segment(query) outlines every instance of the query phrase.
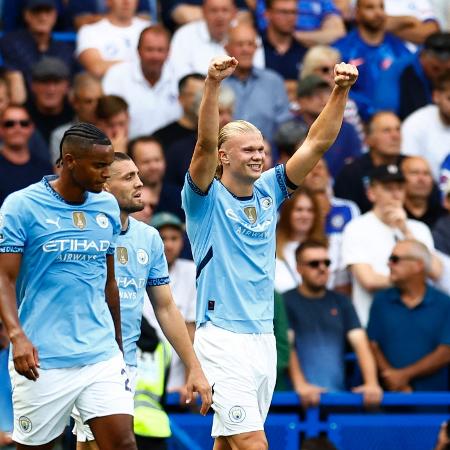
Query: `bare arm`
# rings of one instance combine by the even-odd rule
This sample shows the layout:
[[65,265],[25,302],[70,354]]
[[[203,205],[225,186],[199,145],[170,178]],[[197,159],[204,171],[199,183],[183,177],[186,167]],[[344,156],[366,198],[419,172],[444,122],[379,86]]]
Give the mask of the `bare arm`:
[[202,398],[202,404],[201,413],[206,414],[212,402],[211,389],[204,375],[194,351],[192,345],[184,319],[173,301],[172,294],[169,285],[148,287],[147,291],[159,324],[164,334],[179,356],[186,368],[187,374],[187,399],[191,402],[193,390],[199,392]]
[[353,389],[353,392],[362,393],[364,397],[364,403],[367,405],[375,405],[380,404],[382,397],[382,390],[378,382],[376,363],[370,347],[366,332],[361,328],[350,330],[347,336],[350,343],[356,354],[361,371],[364,383],[363,385]]
[[203,19],[203,11],[201,6],[191,5],[182,3],[174,8],[172,14],[172,18],[177,25],[183,25],[190,22]]
[[104,60],[101,56],[100,52],[97,49],[91,48],[83,51],[79,56],[79,61],[84,68],[93,75],[98,78],[102,78],[108,69],[115,64],[120,63],[120,60],[114,60],[110,61]]
[[320,29],[309,31],[298,31],[294,32],[294,38],[301,44],[306,47],[311,47],[315,45],[329,45],[346,34],[345,24],[340,16],[334,14],[326,17],[322,23]]
[[233,73],[238,61],[231,57],[221,57],[213,60],[209,67],[202,99],[199,110],[198,133],[198,137],[189,169],[190,176],[198,188],[204,192],[206,192],[214,177],[218,161],[217,152],[219,125],[219,121],[218,98],[221,81]]
[[12,344],[13,360],[16,371],[27,378],[34,381],[39,377],[38,369],[39,365],[38,354],[37,350],[29,340],[25,334],[20,324],[18,314],[16,299],[16,280],[19,273],[22,257],[21,253],[0,253],[0,315],[6,330],[8,337]]
[[325,391],[325,389],[309,383],[306,379],[301,368],[300,362],[294,349],[291,348],[289,360],[289,373],[294,389],[300,396],[302,405],[305,409],[311,406],[317,406],[320,402],[320,394]]
[[115,332],[115,337],[121,351],[123,352],[122,339],[121,324],[120,301],[119,291],[117,285],[115,278],[114,263],[114,255],[107,255],[107,278],[105,288],[105,296],[107,304],[113,320]]
[[418,44],[422,44],[429,35],[439,31],[439,26],[436,21],[432,20],[424,22],[414,17],[406,16],[401,16],[397,17],[389,16],[387,21],[387,25],[391,32],[404,41],[409,41]]
[[22,72],[18,71],[9,71],[6,73],[6,77],[9,87],[10,99],[10,103],[14,104],[21,105],[25,103],[27,99],[27,93],[26,84]]
[[365,289],[370,292],[390,287],[390,281],[389,276],[380,274],[375,271],[370,264],[366,263],[358,263],[350,266],[350,269],[353,275],[358,281],[362,286]]
[[419,377],[430,375],[434,373],[443,367],[450,363],[450,346],[442,344],[437,346],[435,350],[414,363],[404,368],[403,369],[410,380]]
[[335,86],[324,108],[319,116],[311,126],[305,141],[289,160],[286,164],[286,172],[288,177],[294,184],[299,185],[304,178],[333,143],[338,135],[342,124],[344,111],[350,88],[356,81],[358,72],[355,66],[342,63],[335,66]]

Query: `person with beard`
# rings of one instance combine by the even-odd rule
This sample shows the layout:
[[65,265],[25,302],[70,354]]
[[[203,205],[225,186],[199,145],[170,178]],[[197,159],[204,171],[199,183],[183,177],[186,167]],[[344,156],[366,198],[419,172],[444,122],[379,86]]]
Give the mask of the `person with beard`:
[[343,59],[357,65],[360,77],[351,96],[357,103],[360,113],[366,121],[373,113],[373,102],[374,88],[381,73],[389,68],[394,61],[410,53],[403,41],[392,34],[386,31],[387,16],[385,12],[383,0],[358,0],[355,13],[356,27],[344,37],[334,43],[333,46],[339,50]]
[[[191,400],[193,391],[198,391],[202,397],[201,413],[205,415],[211,403],[211,390],[193,350],[191,341],[183,317],[174,303],[169,285],[169,274],[162,241],[157,230],[129,216],[132,213],[142,209],[141,192],[143,184],[138,175],[138,168],[127,154],[115,152],[109,179],[105,184],[104,189],[114,195],[119,205],[120,211],[121,232],[116,242],[115,273],[120,296],[120,311],[124,357],[127,368],[127,388],[134,393],[137,367],[136,343],[141,333],[141,322],[144,299],[147,292],[162,330],[184,364],[186,371],[186,381],[187,403]],[[78,413],[75,409],[73,414],[79,449],[96,448],[92,441],[95,439],[89,427],[81,421]]]
[[298,287],[283,294],[291,329],[295,337],[295,349],[291,350],[290,373],[294,389],[299,393],[304,407],[316,405],[320,402],[320,393],[326,391],[342,391],[346,390],[345,375],[345,343],[347,339],[356,354],[360,366],[364,384],[353,389],[354,392],[362,393],[366,404],[380,404],[382,392],[377,380],[376,366],[366,333],[362,327],[350,299],[336,292],[326,288],[328,282],[330,261],[326,244],[319,241],[305,241],[296,250],[297,269],[302,278],[302,282]]

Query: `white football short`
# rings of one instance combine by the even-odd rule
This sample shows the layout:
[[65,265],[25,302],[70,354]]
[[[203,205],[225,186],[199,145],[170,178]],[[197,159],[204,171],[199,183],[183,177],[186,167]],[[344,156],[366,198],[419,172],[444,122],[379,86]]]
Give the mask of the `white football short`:
[[[91,429],[87,423],[83,423],[80,413],[75,406],[71,415],[75,423],[72,431],[74,435],[76,435],[78,442],[83,442],[96,440],[95,439]],[[126,368],[128,379],[127,385],[131,390],[133,397],[135,392],[137,373],[137,368],[132,366],[127,365]]]
[[276,380],[276,345],[273,333],[265,334],[251,334],[235,333],[215,326],[208,322],[196,330],[194,343],[194,347],[204,372],[213,389],[213,403],[212,407],[215,411],[211,435],[214,437],[235,435],[240,433],[264,430],[264,424],[271,402]]
[[72,410],[76,406],[84,422],[94,417],[99,417],[117,414],[133,415],[133,395],[127,384],[128,378],[122,354],[120,353],[111,359],[90,365],[56,369],[39,369],[39,377],[37,381],[31,381],[20,375],[15,370],[11,361],[9,367],[13,391],[14,421],[13,440],[22,444],[35,446],[47,443],[62,434],[69,421]]

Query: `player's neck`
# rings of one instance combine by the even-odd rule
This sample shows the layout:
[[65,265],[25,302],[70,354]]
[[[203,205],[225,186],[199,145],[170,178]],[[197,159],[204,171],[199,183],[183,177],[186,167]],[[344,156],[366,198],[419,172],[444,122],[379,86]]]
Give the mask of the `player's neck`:
[[63,169],[60,176],[55,180],[50,182],[51,187],[67,202],[72,203],[83,203],[86,198],[86,191],[82,188],[78,186],[73,184],[69,177],[67,173],[66,174]]
[[129,223],[129,214],[126,212],[121,210],[120,214],[121,226],[121,231],[125,231],[128,229]]
[[230,192],[237,197],[250,197],[253,195],[253,191],[254,181],[250,180],[245,182],[241,179],[237,179],[229,173],[224,173],[220,181],[227,189]]

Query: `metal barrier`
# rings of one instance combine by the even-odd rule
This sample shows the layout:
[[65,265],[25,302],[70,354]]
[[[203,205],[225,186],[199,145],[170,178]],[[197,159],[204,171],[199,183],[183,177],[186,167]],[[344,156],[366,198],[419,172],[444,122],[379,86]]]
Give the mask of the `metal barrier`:
[[[349,393],[322,394],[320,406],[303,411],[298,397],[294,392],[275,393],[265,428],[271,450],[298,450],[302,439],[325,433],[339,450],[431,450],[435,443],[440,424],[449,418],[450,393],[444,392],[401,394],[403,393],[385,393],[381,407],[376,410],[365,411],[362,395]],[[210,429],[212,421],[212,413],[205,417],[196,414],[179,412],[178,396],[172,393],[168,398],[168,409],[174,411],[169,416],[178,429],[186,429],[192,444],[204,450],[212,448],[213,442],[210,436]],[[188,445],[169,448],[176,450],[196,448]]]

